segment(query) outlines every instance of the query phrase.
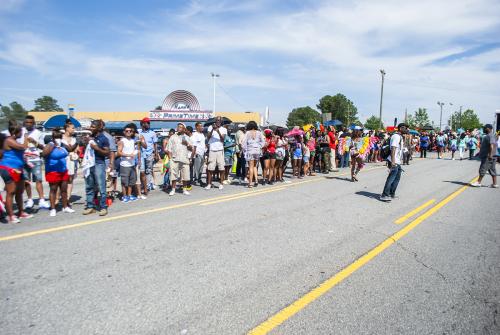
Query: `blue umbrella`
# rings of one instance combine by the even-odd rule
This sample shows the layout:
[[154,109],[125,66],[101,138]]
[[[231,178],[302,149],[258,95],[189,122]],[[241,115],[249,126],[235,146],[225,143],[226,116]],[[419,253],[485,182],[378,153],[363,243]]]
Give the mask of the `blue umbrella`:
[[67,115],[56,115],[51,117],[43,124],[44,128],[50,129],[51,128],[61,127],[61,128],[65,125],[67,120],[69,119],[73,125],[77,128],[81,127],[81,126],[80,122],[76,119],[72,117],[68,117]]
[[415,130],[409,130],[409,133],[412,135],[419,135],[419,132]]

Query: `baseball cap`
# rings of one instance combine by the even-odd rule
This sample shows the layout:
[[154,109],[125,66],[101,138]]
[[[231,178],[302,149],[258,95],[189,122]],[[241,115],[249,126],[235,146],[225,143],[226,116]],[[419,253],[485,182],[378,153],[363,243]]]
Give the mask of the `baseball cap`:
[[238,124],[238,128],[245,128],[245,125],[243,124]]
[[489,129],[493,129],[493,126],[490,124],[485,124],[484,126],[485,130],[486,128]]
[[397,128],[400,129],[398,128],[404,127],[409,128],[409,126],[405,123],[400,123],[401,124],[398,124]]
[[142,123],[150,123],[150,121],[151,123],[150,118],[146,117],[142,119],[141,122]]

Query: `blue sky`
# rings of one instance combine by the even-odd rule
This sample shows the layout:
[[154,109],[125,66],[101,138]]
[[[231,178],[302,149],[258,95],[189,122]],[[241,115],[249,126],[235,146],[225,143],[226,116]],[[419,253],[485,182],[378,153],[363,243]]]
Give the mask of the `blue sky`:
[[283,123],[292,107],[314,106],[322,95],[343,93],[356,103],[362,120],[378,112],[380,95],[380,68],[387,72],[384,90],[384,120],[390,124],[394,117],[402,118],[406,108],[410,113],[419,107],[427,107],[432,119],[439,123],[438,100],[449,103],[444,108],[445,118],[460,105],[476,110],[484,122],[490,122],[496,109],[500,109],[500,2],[496,0],[445,1],[294,1],[255,0],[251,1],[121,1],[115,0],[101,1],[1,0],[0,5],[0,103],[5,104],[15,100],[30,108],[37,97],[51,94],[64,108],[71,102],[81,111],[145,111],[159,105],[168,93],[176,89],[185,89],[195,93],[204,109],[212,108],[212,89],[211,72],[221,73],[217,88],[217,111],[263,111],[270,106],[271,122]]

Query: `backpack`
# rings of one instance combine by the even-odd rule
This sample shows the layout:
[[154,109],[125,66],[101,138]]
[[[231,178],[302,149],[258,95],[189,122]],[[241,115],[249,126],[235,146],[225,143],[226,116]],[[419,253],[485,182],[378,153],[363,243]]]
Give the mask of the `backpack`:
[[380,151],[381,158],[384,160],[387,160],[390,156],[391,155],[391,151],[390,144],[386,143],[385,142]]

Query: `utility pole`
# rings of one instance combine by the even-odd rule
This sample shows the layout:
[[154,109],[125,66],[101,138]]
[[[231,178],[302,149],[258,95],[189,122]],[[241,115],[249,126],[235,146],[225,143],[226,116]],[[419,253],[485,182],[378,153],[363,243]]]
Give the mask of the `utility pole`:
[[383,129],[382,128],[382,109],[383,97],[384,79],[386,73],[385,70],[381,69],[380,68],[381,78],[381,92],[380,101],[379,120],[379,130]]
[[220,75],[212,72],[211,74],[213,81],[213,111],[215,117],[216,105],[216,78],[220,77]]
[[463,106],[460,106],[459,111],[459,128],[462,128],[462,110]]
[[444,103],[443,102],[439,102],[439,100],[437,103],[440,107],[440,114],[439,129],[441,132],[442,128],[442,111]]

